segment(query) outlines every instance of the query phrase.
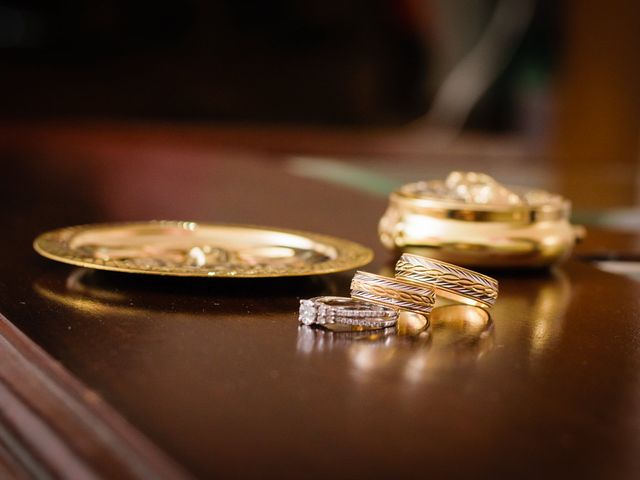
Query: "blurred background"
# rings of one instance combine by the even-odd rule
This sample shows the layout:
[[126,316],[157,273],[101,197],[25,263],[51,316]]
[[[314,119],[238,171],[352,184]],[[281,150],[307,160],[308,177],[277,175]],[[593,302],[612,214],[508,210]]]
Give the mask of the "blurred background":
[[141,149],[198,148],[202,151],[222,145],[283,155],[290,172],[384,195],[403,182],[443,176],[451,169],[483,170],[506,182],[559,190],[573,200],[578,221],[640,231],[640,1],[615,0],[605,3],[592,0],[326,0],[322,2],[200,1],[171,2],[106,0],[101,2],[0,0],[0,147],[6,152],[25,147],[55,149],[79,158],[122,145],[117,156],[124,166],[134,162]]

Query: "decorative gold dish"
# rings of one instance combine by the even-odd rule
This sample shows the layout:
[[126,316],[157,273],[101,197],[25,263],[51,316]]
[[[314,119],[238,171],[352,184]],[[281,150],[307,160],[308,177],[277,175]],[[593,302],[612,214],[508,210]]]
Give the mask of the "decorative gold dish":
[[265,227],[170,221],[143,222],[85,225],[64,228],[44,233],[35,239],[34,248],[39,254],[54,260],[83,267],[131,273],[199,277],[227,277],[250,278],[318,275],[354,269],[369,263],[374,256],[371,250],[354,242],[320,234]]
[[488,175],[471,172],[453,172],[444,180],[433,180],[406,184],[390,195],[389,205],[379,224],[380,241],[388,248],[397,252],[411,252],[456,264],[479,267],[535,267],[546,266],[565,260],[584,231],[569,222],[571,203],[561,196],[540,190],[502,185]]

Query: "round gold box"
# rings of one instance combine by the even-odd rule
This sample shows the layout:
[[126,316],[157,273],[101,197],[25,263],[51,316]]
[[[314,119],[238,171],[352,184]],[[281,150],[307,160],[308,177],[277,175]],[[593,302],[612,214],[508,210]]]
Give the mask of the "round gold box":
[[456,264],[477,267],[499,268],[548,266],[566,259],[576,242],[584,233],[581,227],[573,226],[569,220],[571,209],[570,201],[560,196],[541,190],[504,186],[485,174],[472,172],[453,172],[444,180],[433,180],[406,184],[390,195],[389,205],[379,224],[380,239],[386,247],[396,252],[412,252]]

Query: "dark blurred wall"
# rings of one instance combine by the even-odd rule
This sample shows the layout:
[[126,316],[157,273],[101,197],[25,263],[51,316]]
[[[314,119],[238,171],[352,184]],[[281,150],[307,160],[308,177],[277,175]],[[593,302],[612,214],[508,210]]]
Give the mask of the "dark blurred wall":
[[[228,121],[294,122],[341,124],[403,124],[426,114],[448,70],[483,38],[497,8],[505,0],[327,0],[323,2],[200,0],[182,2],[126,1],[24,1],[0,0],[0,117],[62,116],[183,118]],[[492,82],[463,120],[467,126],[493,130],[511,130],[525,123],[544,123],[543,107],[558,52],[562,51],[561,21],[564,2],[549,0],[512,0],[511,20],[517,21],[519,11],[534,7],[525,24],[509,32],[509,26],[497,25],[495,50],[505,49],[503,63],[496,68]]]
[[207,1],[171,2],[110,0],[99,2],[63,1],[0,1],[0,115],[75,115],[212,118],[223,120],[254,120],[344,123],[359,122],[392,123],[420,116],[426,105],[423,88],[427,67],[426,54],[402,2],[364,0],[309,2],[281,1]]

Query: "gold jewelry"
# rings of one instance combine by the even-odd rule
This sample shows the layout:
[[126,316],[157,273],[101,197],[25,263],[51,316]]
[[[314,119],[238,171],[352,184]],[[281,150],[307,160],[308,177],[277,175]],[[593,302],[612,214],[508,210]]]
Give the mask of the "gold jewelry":
[[384,246],[393,251],[417,253],[452,263],[468,266],[503,267],[536,267],[550,265],[566,258],[577,241],[584,236],[584,229],[570,224],[571,203],[561,196],[541,190],[504,185],[485,174],[473,172],[453,172],[444,180],[427,180],[404,185],[390,195],[388,208],[379,223],[379,237]]
[[351,283],[351,297],[357,299],[393,308],[397,310],[404,310],[425,315],[429,314],[435,302],[435,293],[432,287],[413,283],[403,279],[385,277],[366,272],[358,271],[354,276]]
[[413,254],[403,254],[396,265],[396,277],[419,284],[431,286],[435,289],[436,294],[444,298],[469,305],[489,308],[495,303],[498,293],[498,284],[497,280],[482,274],[452,264]]
[[300,300],[299,317],[300,324],[309,325],[317,324],[325,326],[337,324],[356,327],[385,328],[394,326],[397,322],[398,314],[396,310],[346,297],[324,296]]

